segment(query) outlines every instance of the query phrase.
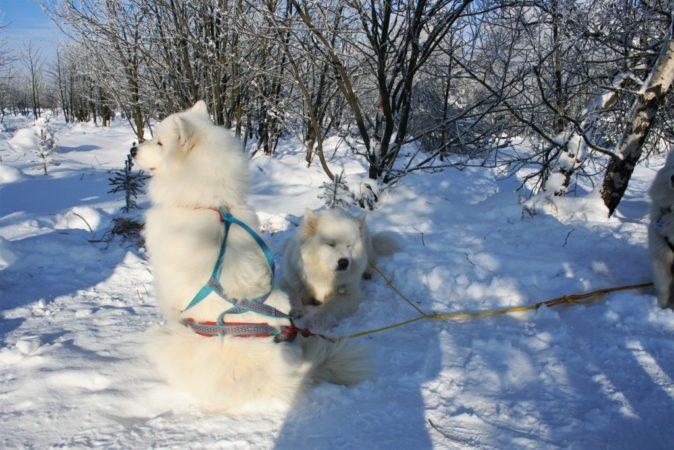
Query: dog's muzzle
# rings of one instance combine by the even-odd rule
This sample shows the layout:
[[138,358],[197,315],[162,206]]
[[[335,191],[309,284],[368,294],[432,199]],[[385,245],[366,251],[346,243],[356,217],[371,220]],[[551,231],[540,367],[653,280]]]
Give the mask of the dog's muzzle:
[[340,271],[344,271],[348,269],[349,265],[349,260],[346,258],[340,258],[337,263],[337,270]]

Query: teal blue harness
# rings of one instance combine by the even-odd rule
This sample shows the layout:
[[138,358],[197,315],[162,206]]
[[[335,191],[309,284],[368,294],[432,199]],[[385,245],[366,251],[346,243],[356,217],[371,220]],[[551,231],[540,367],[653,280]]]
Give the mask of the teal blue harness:
[[[306,337],[313,334],[308,330],[295,327],[290,316],[264,303],[272,291],[275,277],[275,264],[273,254],[267,245],[257,233],[246,224],[233,216],[225,208],[221,207],[217,209],[211,208],[219,214],[221,222],[224,223],[224,235],[213,271],[207,283],[201,288],[183,311],[184,312],[196,306],[212,293],[214,293],[233,306],[220,314],[215,322],[198,322],[190,318],[182,320],[184,324],[190,327],[197,333],[204,336],[213,336],[232,335],[242,337],[274,337],[276,342],[290,341],[295,338],[298,332]],[[221,275],[226,249],[228,235],[232,224],[239,226],[251,236],[262,250],[271,273],[271,278],[269,288],[263,295],[250,299],[230,298],[225,292],[219,280]],[[279,329],[266,323],[225,322],[225,316],[229,314],[242,314],[248,312],[254,312],[264,316],[291,320],[291,326],[283,326]]]

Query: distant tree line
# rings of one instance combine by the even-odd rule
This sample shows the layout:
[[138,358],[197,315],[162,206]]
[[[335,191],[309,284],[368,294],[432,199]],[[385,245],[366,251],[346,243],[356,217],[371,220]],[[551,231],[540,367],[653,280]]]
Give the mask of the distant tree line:
[[40,118],[42,108],[54,108],[58,106],[57,99],[52,93],[47,67],[41,49],[35,47],[31,40],[26,41],[22,48],[15,51],[9,49],[3,38],[3,31],[7,25],[0,25],[0,123],[4,120],[6,113],[27,115],[31,113],[34,118]]
[[216,122],[234,130],[243,141],[254,141],[254,151],[272,155],[281,136],[296,135],[305,146],[307,164],[318,162],[332,181],[336,177],[322,146],[327,136],[340,136],[367,165],[369,179],[358,194],[361,205],[371,204],[381,188],[412,172],[475,164],[498,166],[511,173],[525,166],[530,168],[524,182],[532,191],[562,196],[573,190],[580,180],[587,183],[604,178],[599,187],[611,214],[623,195],[635,164],[655,152],[669,151],[674,142],[673,96],[670,87],[674,73],[674,53],[672,12],[670,0],[417,0],[413,1],[391,0],[46,0],[45,7],[73,41],[59,50],[53,73],[60,104],[69,120],[109,119],[115,110],[122,112],[141,141],[152,120],[187,107],[199,99],[206,99]]

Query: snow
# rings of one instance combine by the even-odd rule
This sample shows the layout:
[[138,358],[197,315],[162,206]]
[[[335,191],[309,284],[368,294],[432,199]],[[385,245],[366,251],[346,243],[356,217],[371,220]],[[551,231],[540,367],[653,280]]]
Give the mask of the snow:
[[[53,118],[59,163],[45,177],[39,164],[30,161],[36,149],[24,128],[33,125],[17,118],[16,131],[0,133],[0,334],[0,447],[143,448],[496,448],[671,448],[674,441],[674,311],[658,309],[651,289],[613,293],[596,302],[493,317],[455,320],[426,320],[359,338],[369,344],[377,372],[371,380],[351,388],[322,384],[290,406],[271,402],[263,410],[245,409],[230,415],[208,414],[163,383],[141,351],[144,332],[161,319],[155,306],[151,271],[143,251],[120,241],[100,242],[123,203],[123,195],[108,195],[108,170],[121,168],[134,136],[120,118],[108,129],[85,123],[68,127]],[[566,199],[547,214],[527,215],[515,192],[516,179],[500,179],[494,171],[476,168],[432,174],[411,174],[381,196],[380,207],[366,219],[374,231],[396,232],[404,249],[379,263],[380,268],[418,307],[428,312],[473,312],[525,305],[566,294],[650,280],[646,248],[647,188],[658,167],[639,166],[618,212],[609,220],[595,198]],[[252,200],[277,257],[307,208],[321,207],[318,188],[326,179],[317,163],[307,169],[301,145],[286,141],[273,159],[259,154],[250,164],[253,175]],[[376,276],[364,286],[367,299],[355,314],[331,332],[338,337],[414,318],[417,313]],[[366,174],[365,168],[343,150],[326,152],[333,172],[343,171],[352,181]]]
[[22,179],[25,175],[20,170],[14,167],[0,163],[0,184],[14,183]]
[[96,209],[88,207],[73,207],[63,214],[57,214],[54,228],[59,230],[76,229],[80,229],[93,231],[97,231],[102,221],[101,214]]
[[13,264],[16,260],[15,256],[9,248],[11,244],[5,239],[0,236],[0,270],[4,269],[8,267]]
[[39,137],[36,133],[36,127],[25,128],[19,129],[13,137],[8,141],[11,146],[15,149],[21,151],[30,151],[38,146],[39,142]]

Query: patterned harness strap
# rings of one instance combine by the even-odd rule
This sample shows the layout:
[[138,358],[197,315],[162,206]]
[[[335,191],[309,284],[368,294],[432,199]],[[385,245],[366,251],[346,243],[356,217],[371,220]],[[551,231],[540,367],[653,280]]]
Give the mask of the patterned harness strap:
[[[219,214],[221,222],[224,223],[224,235],[213,271],[208,281],[197,293],[182,312],[184,312],[196,306],[212,293],[214,293],[233,306],[220,314],[215,322],[197,322],[192,319],[186,319],[181,322],[190,327],[197,333],[204,336],[232,335],[243,337],[274,337],[276,342],[292,341],[300,333],[305,336],[313,335],[307,330],[298,328],[291,322],[291,326],[283,326],[280,330],[266,323],[225,322],[224,317],[228,314],[241,314],[249,312],[254,312],[264,316],[275,318],[285,318],[290,320],[290,316],[269,305],[264,303],[272,291],[275,275],[275,264],[273,254],[261,237],[246,224],[233,216],[223,207],[217,209],[211,208]],[[238,299],[227,296],[222,285],[219,281],[226,251],[226,244],[231,224],[235,224],[243,229],[254,239],[262,251],[264,255],[271,272],[270,288],[262,295],[251,299]]]
[[233,335],[239,337],[273,337],[275,342],[292,342],[300,333],[303,337],[316,336],[323,336],[312,333],[309,329],[296,327],[292,321],[290,326],[283,326],[278,329],[266,323],[230,322],[219,323],[210,321],[204,322],[198,322],[191,318],[182,320],[183,324],[190,327],[196,333],[202,336],[211,337],[226,335]]

